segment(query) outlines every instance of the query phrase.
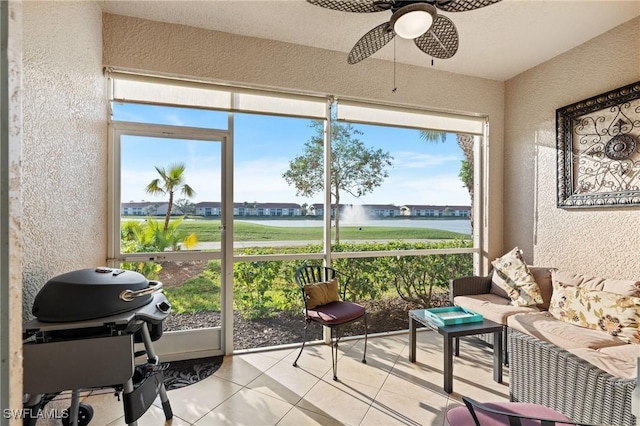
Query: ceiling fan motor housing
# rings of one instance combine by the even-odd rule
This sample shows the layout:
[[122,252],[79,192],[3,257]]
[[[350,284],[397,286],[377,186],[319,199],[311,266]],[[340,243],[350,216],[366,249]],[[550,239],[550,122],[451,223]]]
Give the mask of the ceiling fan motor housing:
[[407,39],[414,39],[426,33],[431,27],[437,15],[437,9],[432,5],[427,3],[419,2],[404,6],[394,12],[390,20],[390,24],[398,36]]

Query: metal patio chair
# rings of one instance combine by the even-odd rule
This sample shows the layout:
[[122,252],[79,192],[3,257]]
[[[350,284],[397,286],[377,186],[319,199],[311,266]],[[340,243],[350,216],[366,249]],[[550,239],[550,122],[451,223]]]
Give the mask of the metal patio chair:
[[568,425],[583,426],[597,426],[584,423],[576,422],[556,410],[537,404],[512,402],[481,403],[463,395],[462,399],[465,405],[457,407],[447,411],[446,418],[449,425],[454,426],[531,426],[535,425],[546,426],[564,426]]
[[[349,276],[334,269],[322,266],[303,265],[296,270],[294,278],[301,292],[304,304],[304,313],[305,325],[303,341],[300,351],[292,365],[297,368],[297,362],[301,355],[306,342],[308,326],[313,322],[330,328],[331,336],[333,379],[337,381],[337,369],[338,347],[341,336],[341,327],[362,319],[364,323],[365,336],[362,363],[366,363],[367,333],[367,314],[364,307],[356,303],[345,301],[346,290],[350,280]],[[310,299],[309,286],[320,283],[327,283],[334,279],[338,281],[339,300],[313,307],[307,307],[307,303]]]

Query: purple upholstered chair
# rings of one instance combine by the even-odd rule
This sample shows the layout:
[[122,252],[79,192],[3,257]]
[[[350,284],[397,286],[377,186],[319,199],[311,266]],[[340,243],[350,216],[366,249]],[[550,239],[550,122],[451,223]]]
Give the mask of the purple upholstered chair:
[[[340,328],[345,325],[363,319],[365,336],[363,357],[362,362],[366,364],[367,330],[367,320],[366,311],[364,307],[356,303],[345,301],[346,291],[350,277],[331,268],[320,266],[304,265],[296,270],[294,278],[302,293],[304,305],[305,324],[303,342],[300,351],[293,364],[295,368],[305,346],[307,335],[307,329],[312,322],[331,328],[331,340],[333,379],[337,381],[337,369],[338,343],[341,337]],[[305,285],[328,282],[336,278],[339,285],[338,289],[340,300],[331,302],[311,308],[306,307],[309,296],[305,289]]]
[[536,404],[512,402],[480,403],[468,397],[462,397],[466,406],[460,406],[447,411],[446,418],[450,426],[563,426],[594,426],[584,423],[579,423],[572,420],[558,411]]

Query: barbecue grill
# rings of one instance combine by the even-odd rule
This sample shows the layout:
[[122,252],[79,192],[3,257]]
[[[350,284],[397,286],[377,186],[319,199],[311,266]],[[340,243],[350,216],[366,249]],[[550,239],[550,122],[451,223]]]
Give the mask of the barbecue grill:
[[[171,306],[161,291],[162,283],[148,280],[137,272],[104,267],[85,269],[62,274],[48,281],[36,296],[32,310],[37,319],[28,322],[23,328],[23,338],[25,410],[25,425],[35,425],[37,418],[29,418],[28,413],[36,414],[54,397],[63,391],[71,390],[71,404],[62,419],[64,425],[83,426],[89,423],[93,415],[91,406],[80,403],[79,394],[81,389],[114,388],[119,399],[122,393],[125,420],[128,425],[134,426],[159,394],[166,419],[172,419],[172,411],[163,382],[164,374],[152,344],[162,336],[163,322],[169,314]],[[134,343],[143,343],[144,350],[135,352]],[[146,355],[146,362],[136,364],[136,358]]]

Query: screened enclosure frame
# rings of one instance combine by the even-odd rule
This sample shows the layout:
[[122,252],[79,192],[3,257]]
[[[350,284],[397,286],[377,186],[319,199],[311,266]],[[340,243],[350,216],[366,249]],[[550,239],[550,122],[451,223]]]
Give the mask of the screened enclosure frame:
[[[233,354],[233,264],[239,262],[321,260],[330,267],[334,259],[394,256],[421,256],[451,254],[473,254],[474,273],[483,275],[487,258],[483,248],[488,226],[487,215],[487,170],[489,122],[486,116],[449,113],[395,105],[372,103],[330,96],[280,92],[243,87],[235,87],[201,81],[189,81],[108,70],[110,101],[163,106],[176,106],[228,112],[228,125],[223,157],[226,194],[224,206],[226,217],[223,226],[226,238],[222,245],[220,256],[222,262],[221,283],[224,296],[222,301],[223,319],[223,353]],[[379,251],[361,252],[331,252],[331,237],[331,191],[324,190],[323,234],[322,251],[315,253],[252,255],[233,255],[233,141],[235,112],[316,119],[324,121],[324,170],[325,188],[330,188],[331,142],[331,121],[333,108],[337,108],[336,115],[338,120],[353,123],[382,125],[468,134],[474,136],[474,188],[472,248]],[[120,215],[112,209],[121,202],[112,188],[119,188],[120,182],[114,181],[116,163],[111,168],[110,184],[109,255],[113,261],[122,259],[114,244],[119,238],[115,221]],[[148,128],[156,125],[128,123],[110,123],[110,128]],[[174,259],[191,259],[192,254],[176,252]],[[190,129],[196,134],[204,129]]]

